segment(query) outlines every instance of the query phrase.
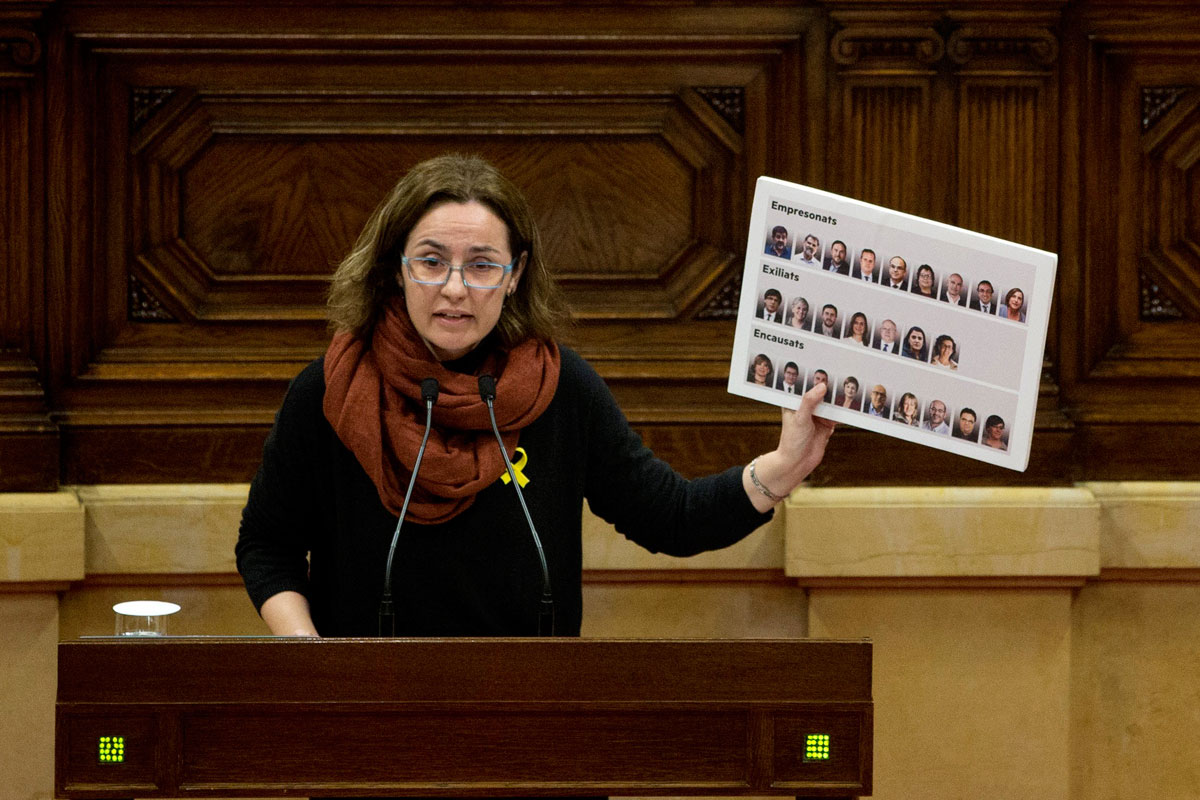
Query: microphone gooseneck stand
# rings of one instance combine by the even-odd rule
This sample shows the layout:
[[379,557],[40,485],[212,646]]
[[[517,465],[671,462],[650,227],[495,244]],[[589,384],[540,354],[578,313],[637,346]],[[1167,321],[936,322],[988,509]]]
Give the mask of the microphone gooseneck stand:
[[395,616],[391,592],[392,565],[399,540],[401,528],[408,508],[431,428],[432,409],[436,401],[439,390],[437,379],[427,378],[421,382],[421,395],[425,402],[426,418],[425,429],[416,458],[401,510],[390,545],[386,565],[382,596],[379,611],[379,636],[395,636]]
[[512,464],[504,445],[494,414],[494,402],[496,395],[496,386],[494,378],[489,375],[481,375],[478,379],[480,395],[486,404],[492,428],[507,469],[510,481],[516,492],[538,554],[543,580],[542,596],[539,607],[537,631],[539,636],[552,636],[554,632],[554,606],[549,571],[543,546],[525,501]]

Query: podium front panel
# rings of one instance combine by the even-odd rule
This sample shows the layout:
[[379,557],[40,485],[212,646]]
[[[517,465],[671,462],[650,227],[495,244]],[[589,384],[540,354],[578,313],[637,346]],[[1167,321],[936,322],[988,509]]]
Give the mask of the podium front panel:
[[870,643],[858,642],[709,640],[657,641],[546,639],[368,640],[177,638],[129,640],[100,638],[60,644],[56,787],[63,798],[414,795],[776,794],[844,797],[870,793],[871,775]]

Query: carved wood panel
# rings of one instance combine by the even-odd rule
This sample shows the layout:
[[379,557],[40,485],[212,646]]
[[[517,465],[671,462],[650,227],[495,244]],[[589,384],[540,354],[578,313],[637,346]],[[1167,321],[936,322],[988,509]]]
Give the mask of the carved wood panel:
[[1200,321],[1200,170],[1200,85],[1184,89],[1177,88],[1176,100],[1151,129],[1144,130],[1139,140],[1145,162],[1142,170],[1145,201],[1142,205],[1141,248],[1144,254],[1141,264],[1141,273],[1153,281],[1185,319]]
[[68,307],[47,348],[54,416],[65,434],[65,481],[246,479],[258,461],[258,447],[289,378],[326,344],[323,302],[327,279],[376,203],[411,164],[446,150],[478,151],[527,192],[541,224],[550,260],[577,314],[571,342],[603,364],[620,395],[643,383],[666,354],[680,378],[700,364],[706,376],[728,357],[729,323],[695,321],[727,294],[737,273],[753,179],[768,169],[797,177],[804,171],[807,137],[793,135],[787,150],[772,148],[766,130],[794,134],[808,88],[802,66],[816,15],[810,10],[767,4],[706,10],[688,3],[656,8],[548,6],[554,14],[508,4],[411,6],[400,29],[388,6],[270,8],[152,5],[136,9],[64,2],[49,66],[52,98],[70,112],[51,120],[51,137],[66,143],[61,164],[51,169],[56,203],[72,211],[50,260]]
[[931,26],[927,10],[866,12],[858,8],[832,15],[840,27],[831,40],[831,58],[837,69],[832,92],[843,108],[830,138],[843,157],[834,159],[842,190],[853,196],[1040,247],[1054,249],[1047,209],[1053,205],[1056,161],[1053,151],[1057,101],[1055,68],[1059,51],[1053,30],[1029,22],[1054,22],[1045,12],[1003,16],[983,11],[978,22],[967,8]]
[[931,114],[930,91],[927,81],[876,81],[847,78],[841,129],[847,132],[838,149],[844,169],[845,193],[866,201],[920,215],[929,215],[933,183],[929,171],[915,168],[922,162],[921,154],[928,152],[932,142],[931,129],[934,121]]
[[[831,3],[830,73],[830,188],[855,197],[1045,249],[1057,250],[1058,32],[1061,4],[1029,2],[1020,10],[962,4],[947,13],[931,4]],[[1061,482],[1081,473],[1071,452],[1073,422],[1061,411],[1056,376],[1057,347],[1052,323],[1039,409],[1033,459],[1028,473],[1018,478],[984,470],[967,475],[927,453],[877,442],[870,458],[919,464],[903,476],[883,475],[880,482],[998,481],[1033,480]],[[829,464],[819,480],[858,482],[853,469]]]
[[1021,242],[1046,242],[1046,220],[1047,196],[1051,186],[1046,173],[1051,162],[1047,157],[1046,114],[1040,113],[1044,102],[1042,88],[1038,83],[1020,84],[1011,80],[975,79],[963,84],[959,103],[958,150],[960,155],[957,174],[958,222],[964,227]]
[[[326,345],[321,299],[328,276],[387,187],[413,162],[448,149],[470,150],[492,159],[528,193],[543,229],[550,259],[578,315],[568,340],[597,366],[645,437],[689,475],[747,459],[773,443],[777,412],[723,392],[749,200],[757,175],[777,175],[1061,253],[1059,278],[1030,472],[1019,477],[847,430],[815,480],[824,483],[1062,482],[1088,477],[1200,477],[1200,468],[1169,457],[1171,446],[1200,443],[1200,366],[1191,343],[1200,331],[1200,22],[1185,0],[989,0],[946,4],[913,0],[827,0],[823,2],[463,3],[122,4],[63,1],[0,4],[0,400],[0,490],[70,481],[245,480],[287,380]],[[864,476],[863,459],[910,464],[903,474]]]
[[45,331],[39,323],[43,306],[42,277],[42,252],[38,235],[41,225],[42,188],[36,175],[42,135],[38,102],[38,81],[42,64],[43,44],[34,24],[42,4],[35,3],[16,9],[0,7],[0,489],[34,491],[56,489],[59,463],[59,439],[56,427],[50,419],[44,389],[44,376],[34,358]]
[[[1200,318],[1200,261],[1196,259],[1197,199],[1195,152],[1200,130],[1200,46],[1176,42],[1166,51],[1158,35],[1108,15],[1083,22],[1093,37],[1081,58],[1086,65],[1083,104],[1078,117],[1090,159],[1106,165],[1105,169],[1083,170],[1082,194],[1097,199],[1085,207],[1082,232],[1087,239],[1082,287],[1086,299],[1084,317],[1099,336],[1079,346],[1080,378],[1166,377],[1198,375],[1190,345]],[[1160,305],[1174,310],[1178,324],[1153,324],[1156,315],[1146,313],[1146,300],[1156,296]],[[1195,27],[1194,18],[1181,12],[1179,16],[1162,20]]]
[[[571,295],[578,316],[675,317],[679,306],[709,294],[734,244],[723,224],[740,206],[740,191],[730,198],[725,186],[744,184],[737,162],[742,140],[715,111],[689,91],[620,97],[607,92],[546,95],[533,104],[522,96],[493,92],[389,96],[381,90],[364,99],[342,94],[332,108],[328,90],[311,96],[225,93],[219,97],[181,90],[144,123],[133,139],[134,219],[145,220],[144,230],[133,230],[135,265],[129,272],[177,318],[186,321],[320,319],[327,276],[351,245],[372,207],[411,164],[452,147],[482,154],[521,182],[548,233],[547,255]],[[471,131],[471,120],[481,107],[507,115],[485,134]],[[586,136],[586,131],[606,129],[604,139]],[[296,130],[300,118],[313,130]]]
[[1200,376],[1200,361],[1193,343],[1200,332],[1200,284],[1194,232],[1198,221],[1192,152],[1199,132],[1192,87],[1200,87],[1199,20],[1187,4],[1168,4],[1151,12],[1135,7],[1114,9],[1088,5],[1073,21],[1070,80],[1064,92],[1079,99],[1077,106],[1065,105],[1064,149],[1078,169],[1079,181],[1064,181],[1064,205],[1079,209],[1078,220],[1065,218],[1064,248],[1079,265],[1060,285],[1060,296],[1075,298],[1078,328],[1063,337],[1062,389],[1065,402],[1079,425],[1079,456],[1099,478],[1139,471],[1165,476],[1195,476],[1197,468],[1181,455],[1200,445],[1195,423],[1200,406],[1195,380]]

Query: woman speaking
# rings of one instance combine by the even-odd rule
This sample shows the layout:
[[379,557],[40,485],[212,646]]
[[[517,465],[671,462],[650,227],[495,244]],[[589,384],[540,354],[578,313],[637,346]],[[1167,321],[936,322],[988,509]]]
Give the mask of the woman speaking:
[[[688,481],[649,451],[629,426],[604,382],[579,355],[554,340],[568,313],[546,265],[531,211],[519,191],[484,160],[450,154],[420,163],[401,179],[371,218],[333,277],[328,306],[335,333],[325,354],[294,378],[272,428],[244,511],[235,555],[249,595],[273,633],[283,635],[360,636],[379,634],[384,583],[390,583],[395,625],[384,634],[452,636],[537,634],[547,586],[551,587],[555,635],[579,635],[581,620],[581,523],[584,498],[594,512],[647,550],[682,556],[731,545],[765,522],[772,509],[820,463],[833,426],[812,416],[825,388],[805,394],[798,411],[784,410],[778,446],[744,466]],[[523,495],[519,499],[493,430],[490,405],[481,396],[481,375],[494,379],[494,418]],[[419,453],[422,457],[403,522],[398,524]],[[432,431],[421,450],[429,405]]]

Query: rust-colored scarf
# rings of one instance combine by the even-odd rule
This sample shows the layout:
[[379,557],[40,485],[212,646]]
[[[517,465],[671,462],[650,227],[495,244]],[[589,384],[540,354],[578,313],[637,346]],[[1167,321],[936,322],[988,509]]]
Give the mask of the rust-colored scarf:
[[[326,388],[322,410],[343,444],[351,450],[374,483],[383,503],[394,514],[399,514],[424,430],[424,405],[419,387],[423,379],[433,377],[439,382],[439,395],[433,411],[433,425],[406,518],[425,525],[445,522],[468,508],[478,493],[506,471],[490,426],[486,404],[480,399],[476,377],[451,371],[436,360],[409,320],[401,299],[395,300],[375,328],[370,345],[348,333],[335,335],[326,353],[324,365]],[[508,453],[512,458],[521,430],[546,410],[556,391],[561,359],[557,345],[530,339],[506,351],[497,348],[485,356],[477,374],[493,374],[498,384],[493,408]]]

